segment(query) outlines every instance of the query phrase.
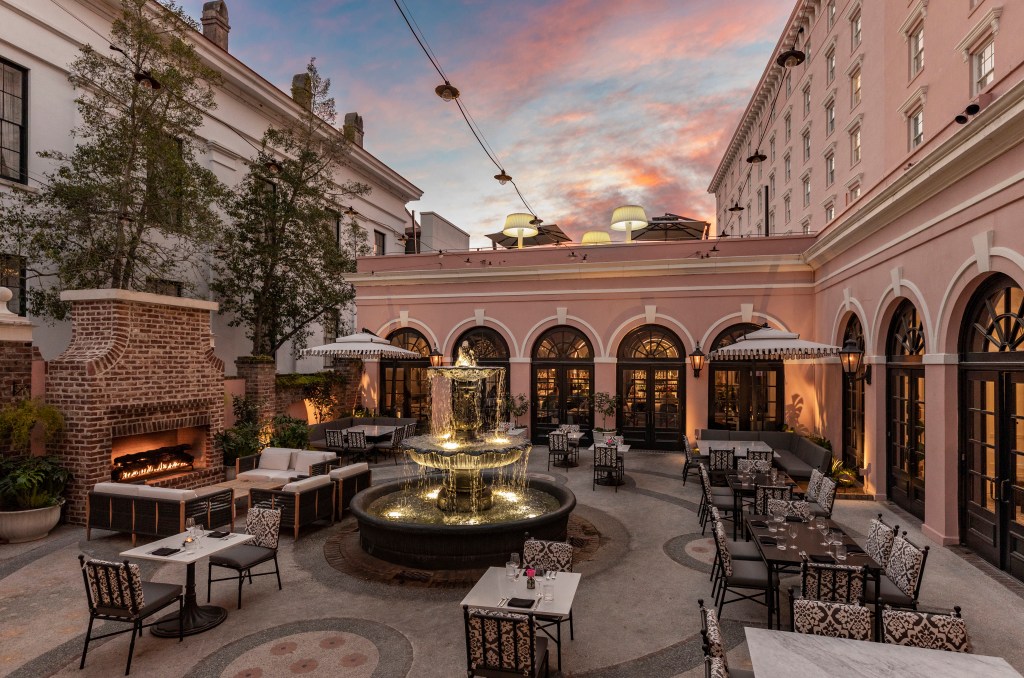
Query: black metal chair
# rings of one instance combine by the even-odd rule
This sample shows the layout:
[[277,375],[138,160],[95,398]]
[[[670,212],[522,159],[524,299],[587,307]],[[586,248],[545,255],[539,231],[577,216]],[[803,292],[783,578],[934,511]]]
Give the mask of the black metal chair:
[[[768,577],[772,577],[775,592],[779,590],[777,573],[770,571],[763,561],[734,561],[727,547],[727,540],[723,526],[720,522],[713,525],[716,546],[721,563],[720,575],[713,589],[718,607],[718,616],[721,617],[724,605],[743,600],[750,600],[767,606],[770,602],[768,596],[771,589]],[[725,596],[730,592],[736,596],[728,600]],[[753,591],[753,593],[746,594],[742,591]]]
[[[523,568],[542,568],[547,571],[564,572],[572,572],[574,547],[569,542],[542,540],[527,538],[524,542],[522,557]],[[561,662],[561,625],[564,619],[559,616],[548,616],[538,612],[535,616],[540,630],[556,627],[556,639],[559,655],[559,666]],[[574,622],[571,607],[568,618],[570,638],[574,640]]]
[[549,667],[547,639],[537,637],[532,615],[513,612],[474,608],[463,606],[465,625],[467,656],[467,676],[506,677],[519,677],[536,678],[549,676]]
[[399,455],[405,450],[402,444],[406,436],[407,430],[407,426],[399,426],[394,431],[390,440],[382,442],[373,447],[387,455],[391,455],[396,466]]
[[[282,512],[278,509],[250,507],[246,519],[246,532],[254,537],[251,542],[234,546],[210,556],[208,571],[208,593],[207,602],[209,602],[213,582],[235,580],[236,576],[219,578],[212,578],[212,568],[216,566],[221,568],[234,570],[237,574],[238,588],[237,608],[241,609],[243,581],[247,576],[251,585],[253,576],[276,575],[279,589],[282,590],[277,554]],[[274,571],[252,573],[252,568],[271,560],[274,564]]]
[[378,458],[378,451],[374,446],[367,443],[364,431],[350,431],[347,435],[346,452],[354,458],[368,461],[371,454],[375,464]]
[[787,501],[792,499],[792,487],[788,485],[755,485],[754,501],[750,510],[757,515],[769,515],[767,503],[769,499],[774,499]]
[[[125,674],[129,676],[136,638],[142,635],[142,630],[159,622],[143,623],[144,619],[176,602],[179,606],[178,622],[179,642],[183,640],[183,590],[181,585],[142,581],[139,572],[139,566],[126,560],[120,563],[97,560],[86,560],[82,554],[78,556],[88,599],[90,616],[79,670],[84,668],[90,641],[132,631]],[[93,623],[97,620],[130,623],[132,627],[96,636],[92,635]]]
[[568,470],[570,452],[568,436],[568,432],[564,431],[552,431],[548,436],[548,464],[547,468],[549,471],[553,457],[557,464],[560,460]]
[[685,487],[687,478],[693,470],[699,473],[698,466],[702,464],[706,466],[709,462],[709,455],[698,455],[694,454],[693,449],[687,437],[684,433],[682,437],[684,460],[684,465],[682,473]]
[[325,444],[328,451],[334,452],[340,456],[345,452],[346,448],[345,433],[339,429],[325,429]]
[[746,459],[752,461],[767,461],[770,467],[773,461],[774,453],[772,450],[754,450],[748,449],[747,452]]
[[594,443],[594,460],[592,490],[596,489],[597,480],[606,479],[609,484],[613,484],[617,493],[618,486],[622,484],[624,479],[624,458],[618,454],[618,446],[605,443]]
[[712,677],[723,676],[727,678],[754,678],[753,671],[729,667],[723,639],[723,634],[714,608],[705,608],[703,598],[698,601],[701,616],[703,649],[708,668],[707,675]]
[[735,466],[735,456],[733,449],[721,449],[709,448],[709,463],[708,468],[713,481],[719,483],[724,483],[727,474],[732,473]]

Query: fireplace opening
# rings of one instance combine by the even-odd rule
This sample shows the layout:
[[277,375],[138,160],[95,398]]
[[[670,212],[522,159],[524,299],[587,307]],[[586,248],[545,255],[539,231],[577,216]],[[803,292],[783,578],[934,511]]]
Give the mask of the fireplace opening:
[[143,482],[189,472],[205,466],[207,427],[193,427],[176,429],[152,433],[120,437],[113,439],[111,461],[111,480],[117,482]]

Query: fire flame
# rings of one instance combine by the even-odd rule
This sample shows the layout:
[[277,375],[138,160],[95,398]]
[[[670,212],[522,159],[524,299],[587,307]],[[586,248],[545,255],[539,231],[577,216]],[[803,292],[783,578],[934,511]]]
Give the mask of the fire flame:
[[189,463],[180,461],[173,461],[171,462],[162,462],[155,464],[150,464],[140,469],[126,470],[121,472],[120,477],[121,480],[133,479],[188,467]]

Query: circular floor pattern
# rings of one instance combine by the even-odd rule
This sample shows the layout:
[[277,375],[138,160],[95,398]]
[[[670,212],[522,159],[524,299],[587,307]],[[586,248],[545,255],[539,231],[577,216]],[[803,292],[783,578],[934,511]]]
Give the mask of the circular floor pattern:
[[684,566],[701,572],[710,573],[715,554],[713,538],[699,533],[690,533],[675,537],[666,542],[663,547],[664,552],[674,561]]
[[330,618],[291,623],[257,632],[233,642],[205,658],[187,675],[191,678],[266,678],[288,676],[355,678],[389,678],[407,675],[412,663],[412,650],[409,641],[393,628],[371,621],[347,618]]
[[[327,563],[336,570],[362,580],[403,586],[425,588],[459,588],[470,587],[478,581],[484,570],[479,568],[462,570],[423,570],[392,564],[369,555],[360,547],[358,529],[354,520],[346,519],[324,543],[323,552]],[[574,513],[568,519],[568,540],[574,545],[574,563],[591,561],[601,544],[601,534],[592,523]]]

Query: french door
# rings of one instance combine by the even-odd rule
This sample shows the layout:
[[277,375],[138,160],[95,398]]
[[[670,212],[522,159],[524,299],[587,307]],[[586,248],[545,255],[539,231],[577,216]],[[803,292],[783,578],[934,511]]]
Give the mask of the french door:
[[426,367],[413,364],[406,364],[396,361],[388,364],[382,364],[383,380],[382,414],[398,417],[415,418],[423,424],[430,423],[430,408],[429,397],[430,389]]
[[981,556],[1020,579],[1024,579],[1024,371],[1004,371],[972,370],[964,372],[963,386],[964,410],[961,482],[962,533],[964,542]]
[[865,402],[864,381],[844,373],[843,378],[843,417],[842,424],[843,438],[842,461],[847,468],[855,469],[863,467],[864,457],[864,414]]
[[593,391],[593,365],[535,365],[533,373],[532,425],[533,439],[535,443],[546,444],[548,434],[562,424],[578,424],[582,432],[589,432],[593,425],[592,401]]
[[770,431],[778,430],[784,422],[783,415],[784,373],[782,364],[757,362],[749,365],[727,364],[713,364],[711,368],[709,408],[709,427],[716,429]]
[[622,399],[619,415],[618,427],[628,445],[649,449],[678,449],[682,442],[683,416],[682,368],[630,365],[620,366],[618,390]]
[[888,495],[891,500],[917,517],[924,519],[925,483],[925,433],[924,368],[899,368],[889,366],[888,371],[888,411],[889,415]]

